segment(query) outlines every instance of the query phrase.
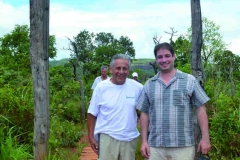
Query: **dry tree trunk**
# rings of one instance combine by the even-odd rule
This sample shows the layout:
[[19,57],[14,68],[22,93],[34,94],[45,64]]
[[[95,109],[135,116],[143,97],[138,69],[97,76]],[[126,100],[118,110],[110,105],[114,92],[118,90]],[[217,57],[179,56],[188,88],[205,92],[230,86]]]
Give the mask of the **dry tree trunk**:
[[[191,61],[192,75],[196,77],[202,87],[204,87],[203,76],[203,70],[201,58],[202,37],[202,28],[201,11],[200,0],[191,0],[191,6],[192,26],[192,32],[191,51]],[[194,111],[194,128],[195,144],[196,142],[195,149],[195,160],[196,158],[196,154],[197,146],[201,138],[201,133],[199,125],[197,121],[197,118],[195,110]]]
[[48,71],[49,69],[49,57],[48,53],[49,45],[49,0],[30,0],[30,53],[32,76],[33,80],[34,100],[34,138],[33,142],[34,148],[34,160],[43,160],[47,155],[47,145],[49,134],[49,82],[48,84],[49,75]]

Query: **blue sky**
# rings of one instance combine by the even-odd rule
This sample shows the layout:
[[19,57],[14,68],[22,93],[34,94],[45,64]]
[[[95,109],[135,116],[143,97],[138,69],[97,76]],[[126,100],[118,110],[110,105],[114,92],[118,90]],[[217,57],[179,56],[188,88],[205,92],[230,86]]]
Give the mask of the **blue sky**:
[[[90,32],[97,33],[101,32],[112,33],[117,39],[121,36],[128,36],[133,42],[136,52],[136,58],[154,58],[153,53],[154,44],[152,39],[154,35],[161,36],[161,41],[169,41],[170,36],[164,32],[171,32],[170,27],[174,28],[178,35],[184,35],[189,27],[191,26],[191,19],[190,0],[50,0],[50,34],[56,36],[58,52],[56,59],[68,58],[70,53],[62,48],[68,48],[68,41],[66,37],[72,38],[84,29]],[[234,52],[236,54],[240,55],[240,12],[239,8],[240,4],[240,0],[201,0],[201,5],[202,15],[220,26],[220,34],[222,35],[224,42],[228,44],[227,48]],[[16,24],[25,24],[29,25],[29,0],[0,0],[0,15],[1,19],[0,24],[0,37],[12,31]]]

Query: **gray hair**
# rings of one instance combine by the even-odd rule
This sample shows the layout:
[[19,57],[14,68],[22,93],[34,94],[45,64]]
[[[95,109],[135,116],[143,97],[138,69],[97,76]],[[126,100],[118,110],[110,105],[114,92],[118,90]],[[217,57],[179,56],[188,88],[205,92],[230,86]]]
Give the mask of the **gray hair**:
[[108,70],[108,66],[103,65],[102,67],[101,65],[101,71],[105,69]]
[[124,59],[128,61],[128,65],[130,69],[131,64],[131,60],[129,56],[125,54],[117,54],[113,56],[110,63],[110,67],[113,67],[116,59]]

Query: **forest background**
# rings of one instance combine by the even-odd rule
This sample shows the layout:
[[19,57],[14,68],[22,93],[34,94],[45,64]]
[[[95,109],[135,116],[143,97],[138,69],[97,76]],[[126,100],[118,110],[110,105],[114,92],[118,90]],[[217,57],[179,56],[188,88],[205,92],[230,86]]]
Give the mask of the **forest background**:
[[[71,53],[71,58],[63,59],[58,61],[54,60],[50,61],[49,75],[50,97],[50,123],[49,154],[48,159],[78,159],[82,149],[87,144],[83,143],[79,143],[79,139],[86,133],[86,113],[92,92],[90,88],[95,78],[100,75],[100,65],[109,65],[111,57],[117,53],[124,53],[129,55],[132,60],[132,65],[130,74],[135,71],[139,73],[139,78],[144,84],[149,78],[158,72],[154,59],[135,59],[136,53],[131,40],[126,36],[122,36],[117,40],[112,33],[92,33],[83,29],[74,37],[66,37],[69,41],[69,47],[63,49]],[[30,64],[30,53],[29,26],[25,25],[16,25],[14,29],[9,33],[0,38],[0,107],[1,111],[0,116],[0,159],[33,159],[33,151],[32,146],[33,142],[34,102],[31,71]],[[204,89],[211,99],[207,105],[207,110],[209,117],[209,126],[212,148],[209,154],[212,159],[226,160],[233,159],[240,159],[240,80],[240,57],[231,51],[226,49],[227,44],[222,41],[222,37],[219,33],[219,26],[206,18],[203,18],[203,35],[202,58],[204,69]],[[191,74],[190,55],[191,29],[190,27],[184,35],[180,35],[175,41],[172,38],[176,32],[170,27],[170,32],[166,32],[169,36],[169,42],[174,46],[177,58],[176,63],[176,68]],[[57,55],[55,35],[50,36],[49,56],[52,60]],[[156,41],[161,41],[161,36],[153,35],[153,43]],[[138,147],[136,154],[138,160],[142,159]],[[84,95],[83,100],[80,94],[80,89],[84,89]],[[81,88],[79,83],[80,79],[85,87]]]

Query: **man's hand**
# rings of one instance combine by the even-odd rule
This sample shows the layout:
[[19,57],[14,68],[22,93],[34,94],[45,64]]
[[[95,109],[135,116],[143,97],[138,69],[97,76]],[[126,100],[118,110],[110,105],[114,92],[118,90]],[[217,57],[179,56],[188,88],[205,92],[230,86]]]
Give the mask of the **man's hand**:
[[210,142],[209,140],[205,140],[201,139],[200,143],[199,141],[197,152],[201,151],[203,155],[204,154],[207,154],[211,147]]
[[97,141],[93,138],[89,138],[89,141],[91,145],[91,147],[96,154],[98,154],[98,145]]
[[150,150],[149,146],[147,142],[143,143],[142,142],[141,149],[141,153],[144,158],[148,159],[150,155]]

